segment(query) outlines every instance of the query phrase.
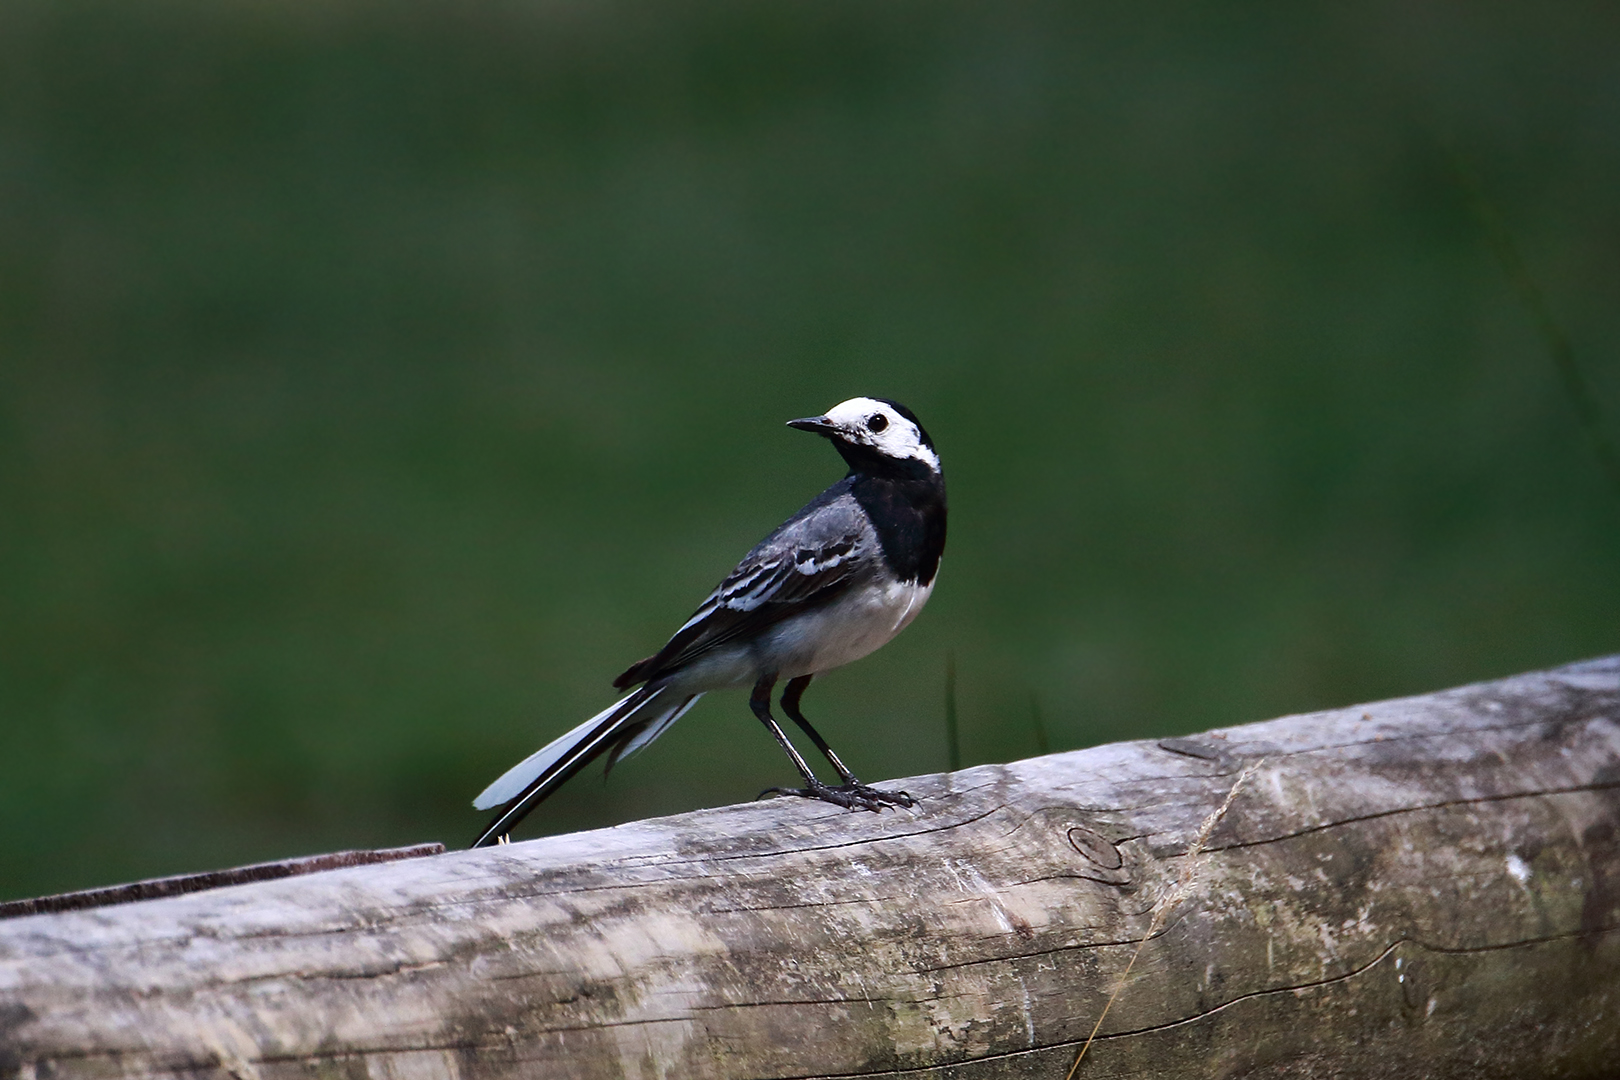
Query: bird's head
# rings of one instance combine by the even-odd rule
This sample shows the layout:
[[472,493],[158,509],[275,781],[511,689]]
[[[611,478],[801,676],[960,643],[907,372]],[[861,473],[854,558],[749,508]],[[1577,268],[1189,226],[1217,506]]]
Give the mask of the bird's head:
[[940,473],[940,462],[929,436],[911,411],[897,402],[883,398],[857,397],[839,403],[824,415],[788,421],[788,426],[826,436],[854,469],[865,469],[884,464],[916,467],[915,462],[935,474]]

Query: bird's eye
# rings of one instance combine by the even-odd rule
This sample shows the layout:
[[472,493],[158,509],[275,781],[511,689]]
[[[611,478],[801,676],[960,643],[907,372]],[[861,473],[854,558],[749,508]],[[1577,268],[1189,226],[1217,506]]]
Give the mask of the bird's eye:
[[886,429],[889,423],[886,417],[882,414],[875,414],[867,419],[867,428],[874,433],[879,433]]

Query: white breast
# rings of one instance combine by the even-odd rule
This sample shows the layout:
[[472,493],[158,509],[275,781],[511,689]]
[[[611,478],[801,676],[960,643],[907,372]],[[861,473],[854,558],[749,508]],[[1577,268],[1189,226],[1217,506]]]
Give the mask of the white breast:
[[690,693],[753,685],[762,675],[773,672],[782,679],[825,672],[864,657],[892,639],[917,616],[932,592],[932,581],[927,586],[910,583],[856,585],[826,607],[792,617],[774,626],[753,641],[729,643],[714,649],[667,678],[666,686]]
[[856,587],[825,608],[790,619],[774,628],[764,651],[777,663],[782,678],[825,672],[864,657],[892,639],[914,619],[929,598],[934,584],[894,583],[884,587]]

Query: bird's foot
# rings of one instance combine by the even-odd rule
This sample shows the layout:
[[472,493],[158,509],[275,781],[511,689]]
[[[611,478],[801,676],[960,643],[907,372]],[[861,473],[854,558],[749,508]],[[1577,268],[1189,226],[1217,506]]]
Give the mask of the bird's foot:
[[862,809],[879,813],[885,806],[896,805],[910,808],[916,806],[916,800],[906,792],[888,792],[855,782],[833,787],[812,779],[806,787],[801,789],[774,787],[761,792],[760,797],[771,794],[787,795],[820,800],[848,809]]

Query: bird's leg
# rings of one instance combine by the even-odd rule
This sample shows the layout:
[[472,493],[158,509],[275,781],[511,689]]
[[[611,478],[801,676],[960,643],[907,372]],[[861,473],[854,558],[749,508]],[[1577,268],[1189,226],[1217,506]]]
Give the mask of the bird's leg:
[[848,785],[859,785],[859,781],[803,715],[799,707],[800,701],[813,676],[805,675],[790,679],[781,697],[781,704],[784,711],[811,739]]
[[882,808],[880,803],[848,788],[832,788],[817,779],[808,765],[770,714],[770,698],[777,678],[773,673],[762,677],[756,684],[750,698],[750,706],[754,713],[769,730],[800,773],[806,785],[801,789],[773,787],[761,792],[760,797],[772,793],[818,799],[849,809],[861,808],[876,811]]
[[770,713],[770,696],[776,680],[775,674],[769,674],[760,678],[751,693],[750,706],[755,715],[768,729],[800,773],[806,783],[813,786],[818,782],[807,763],[788,739]]
[[837,791],[849,794],[864,802],[868,801],[910,807],[915,805],[915,800],[906,792],[887,792],[864,785],[841,760],[825,740],[802,713],[799,703],[813,676],[803,675],[790,680],[783,693],[781,703],[785,713],[811,740],[838,772],[844,783]]

